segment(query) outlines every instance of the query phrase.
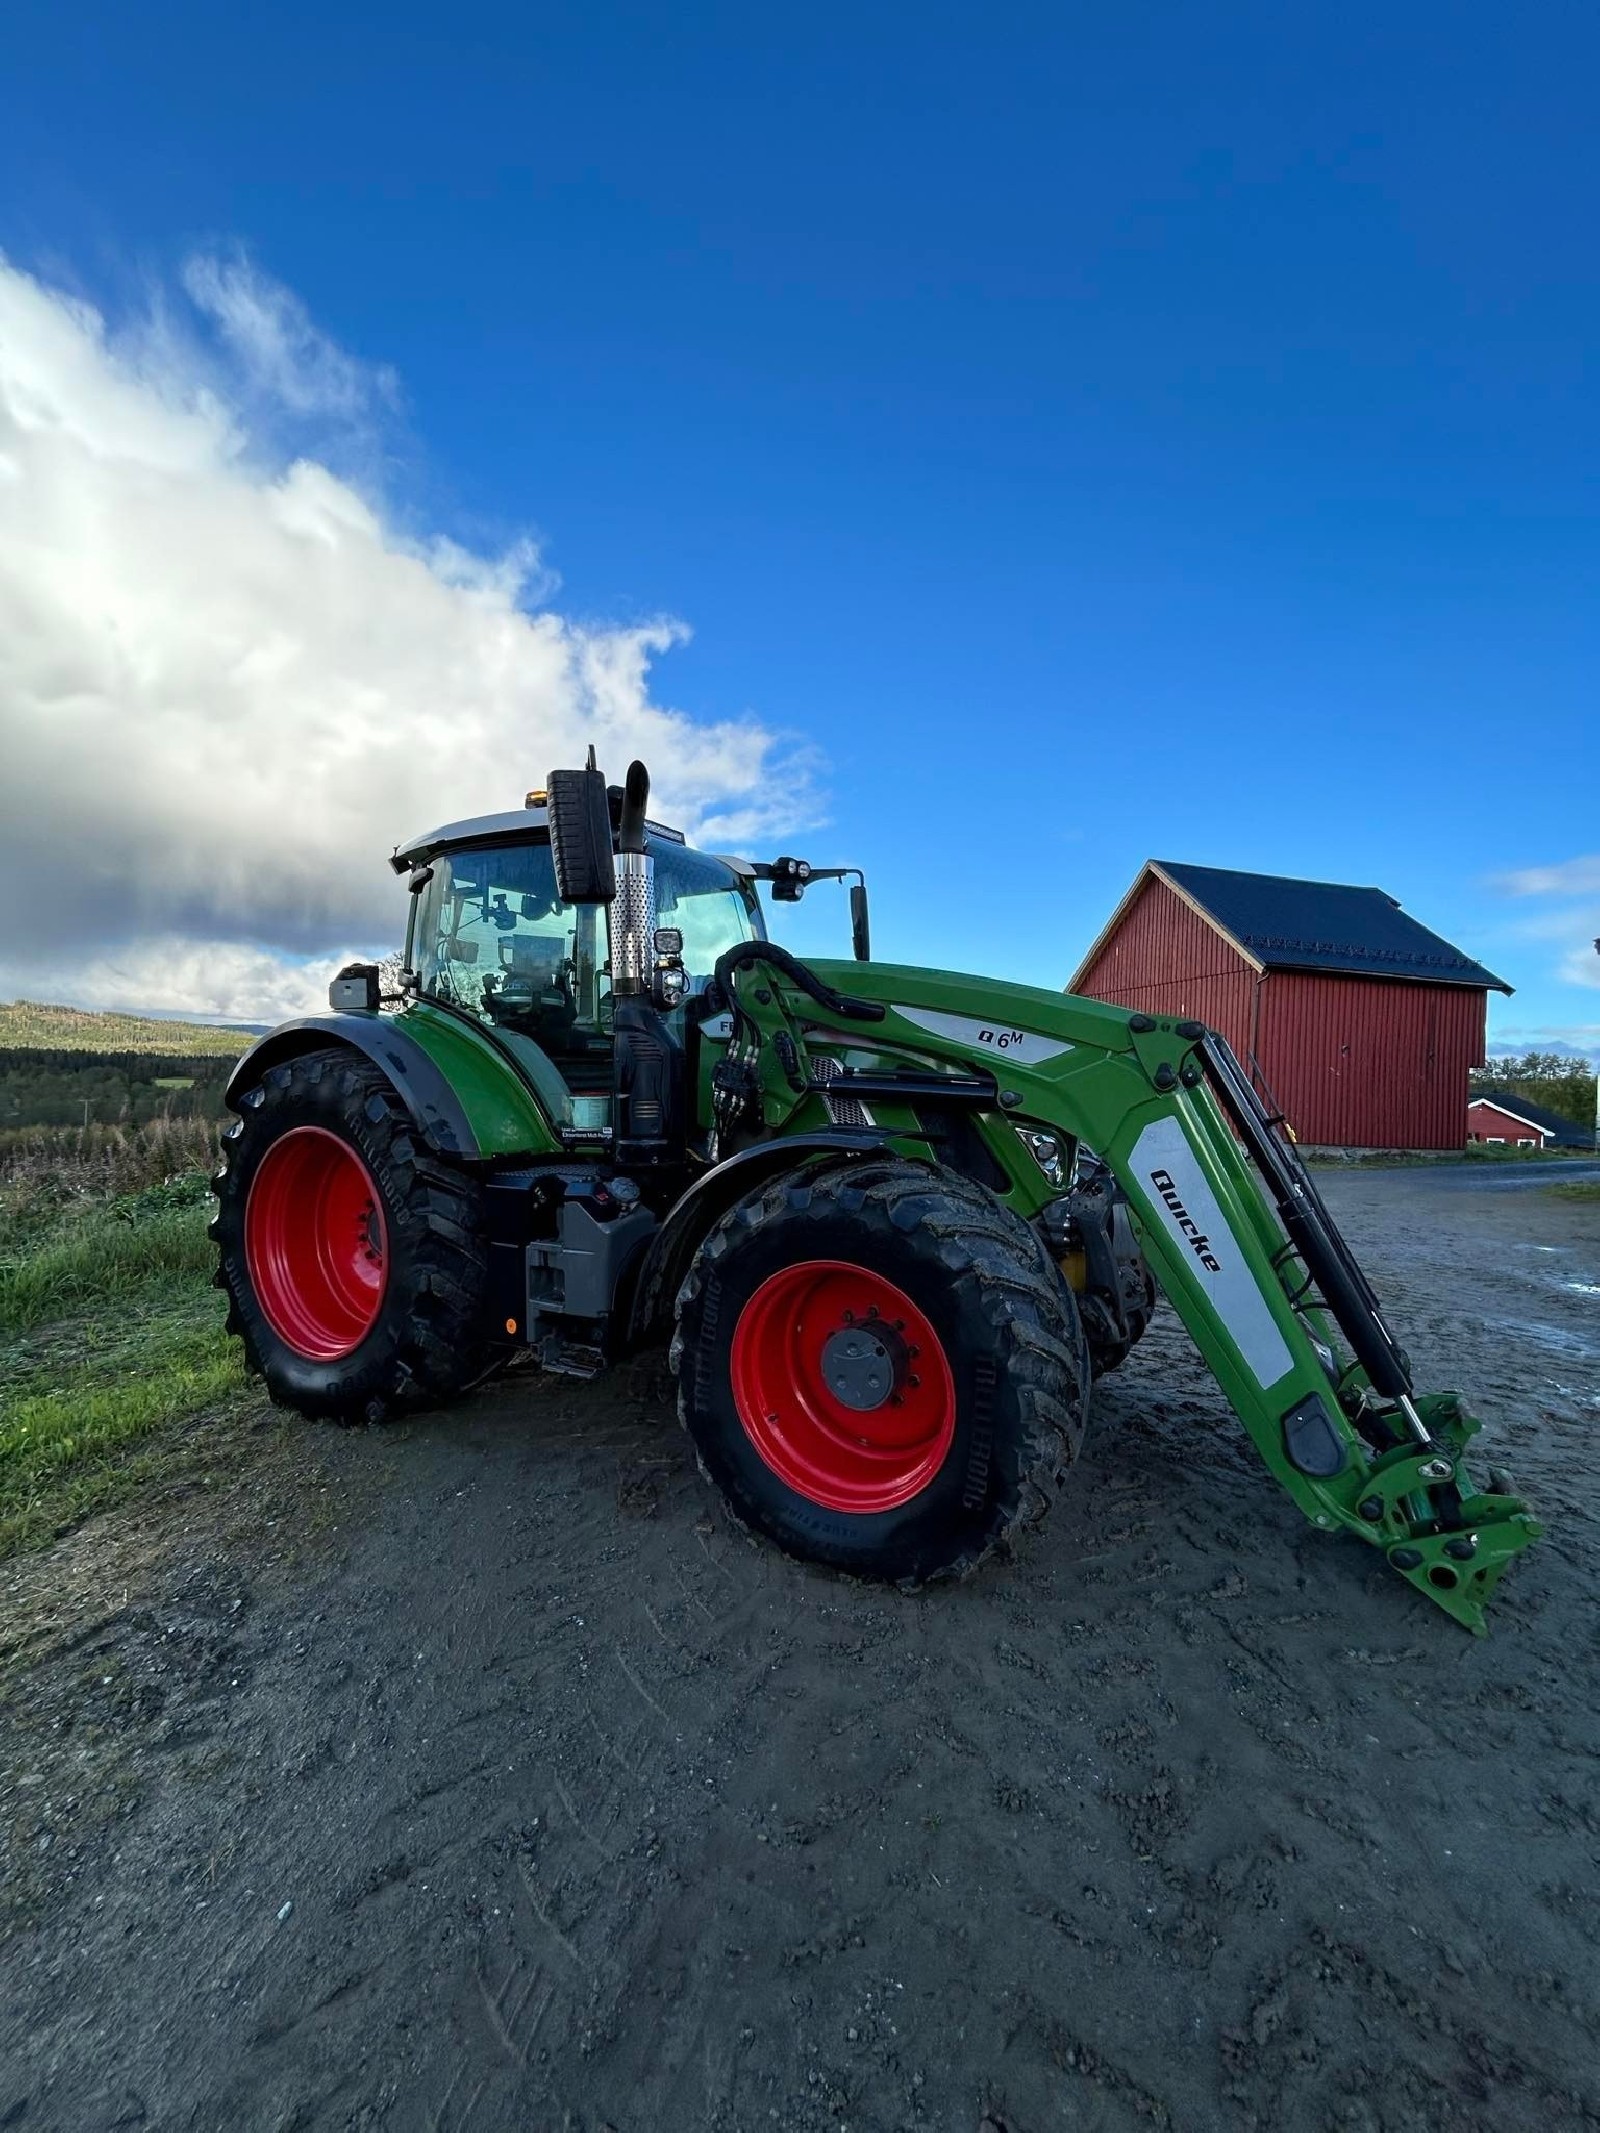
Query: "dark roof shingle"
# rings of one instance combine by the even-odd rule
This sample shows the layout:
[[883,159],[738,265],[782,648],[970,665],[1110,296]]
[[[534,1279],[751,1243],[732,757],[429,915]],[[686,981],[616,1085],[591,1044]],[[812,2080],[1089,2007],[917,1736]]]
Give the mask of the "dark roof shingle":
[[1383,891],[1156,860],[1153,864],[1264,967],[1326,970],[1510,991],[1510,985],[1409,916]]

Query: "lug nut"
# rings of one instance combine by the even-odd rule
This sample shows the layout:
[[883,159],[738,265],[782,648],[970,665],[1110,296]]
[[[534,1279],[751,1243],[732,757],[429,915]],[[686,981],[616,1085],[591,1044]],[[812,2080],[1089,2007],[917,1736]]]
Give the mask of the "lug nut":
[[1381,1497],[1370,1496],[1361,1500],[1357,1507],[1359,1516],[1367,1522],[1376,1523],[1383,1519],[1385,1507]]
[[1445,1554],[1458,1561],[1470,1560],[1476,1552],[1476,1536],[1469,1535],[1449,1539],[1445,1545]]
[[1400,1547],[1391,1551],[1388,1559],[1395,1568],[1402,1571],[1410,1571],[1419,1567],[1422,1561],[1421,1551],[1411,1547]]

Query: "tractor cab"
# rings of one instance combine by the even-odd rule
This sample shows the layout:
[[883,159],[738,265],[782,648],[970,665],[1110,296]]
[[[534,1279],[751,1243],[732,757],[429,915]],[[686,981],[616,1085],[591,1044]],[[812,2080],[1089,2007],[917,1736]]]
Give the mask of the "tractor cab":
[[[557,1125],[597,1129],[610,1123],[616,1035],[613,996],[613,904],[561,899],[545,803],[541,795],[522,810],[449,824],[398,847],[391,864],[411,876],[413,898],[405,961],[415,998],[466,1014],[487,1027],[517,1062]],[[661,1017],[669,1038],[678,1044],[722,953],[741,942],[766,938],[762,913],[749,871],[688,847],[681,833],[653,822],[646,825],[645,848],[652,865],[654,929],[674,940],[673,959],[682,965],[681,995]]]

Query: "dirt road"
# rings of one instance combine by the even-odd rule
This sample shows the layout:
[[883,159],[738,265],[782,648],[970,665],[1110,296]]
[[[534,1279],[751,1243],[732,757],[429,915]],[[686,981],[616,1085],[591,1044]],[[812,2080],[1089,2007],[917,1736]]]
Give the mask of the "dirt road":
[[1326,1189],[1411,1347],[1421,1384],[1461,1384],[1552,1530],[1502,1586],[1490,1640],[1470,1639],[1353,1544],[1315,1535],[1270,1484],[1169,1312],[1100,1399],[1072,1495],[1016,1563],[913,1599],[811,1573],[739,1539],[706,1496],[650,1374],[601,1389],[507,1381],[454,1414],[354,1436],[260,1418],[221,1439],[211,1489],[88,1529],[5,1579],[9,1671],[0,1719],[0,2128],[101,2129],[777,2129],[777,2133],[1251,2127],[1393,2133],[1600,2126],[1600,1774],[1595,1666],[1600,1355],[1600,1208],[1425,1171],[1334,1174]]

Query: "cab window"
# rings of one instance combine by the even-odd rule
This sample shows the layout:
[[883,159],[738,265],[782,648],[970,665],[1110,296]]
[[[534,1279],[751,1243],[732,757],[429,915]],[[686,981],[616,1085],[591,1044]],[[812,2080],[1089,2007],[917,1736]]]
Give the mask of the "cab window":
[[582,1052],[607,1041],[607,928],[604,908],[565,906],[557,896],[549,846],[540,843],[454,851],[433,860],[433,878],[423,892],[413,956],[421,992],[533,1039],[552,1054]]
[[663,842],[654,846],[657,926],[676,929],[683,935],[683,960],[693,990],[703,990],[723,952],[742,941],[765,936],[759,904],[751,887],[743,883],[723,862],[701,853]]

